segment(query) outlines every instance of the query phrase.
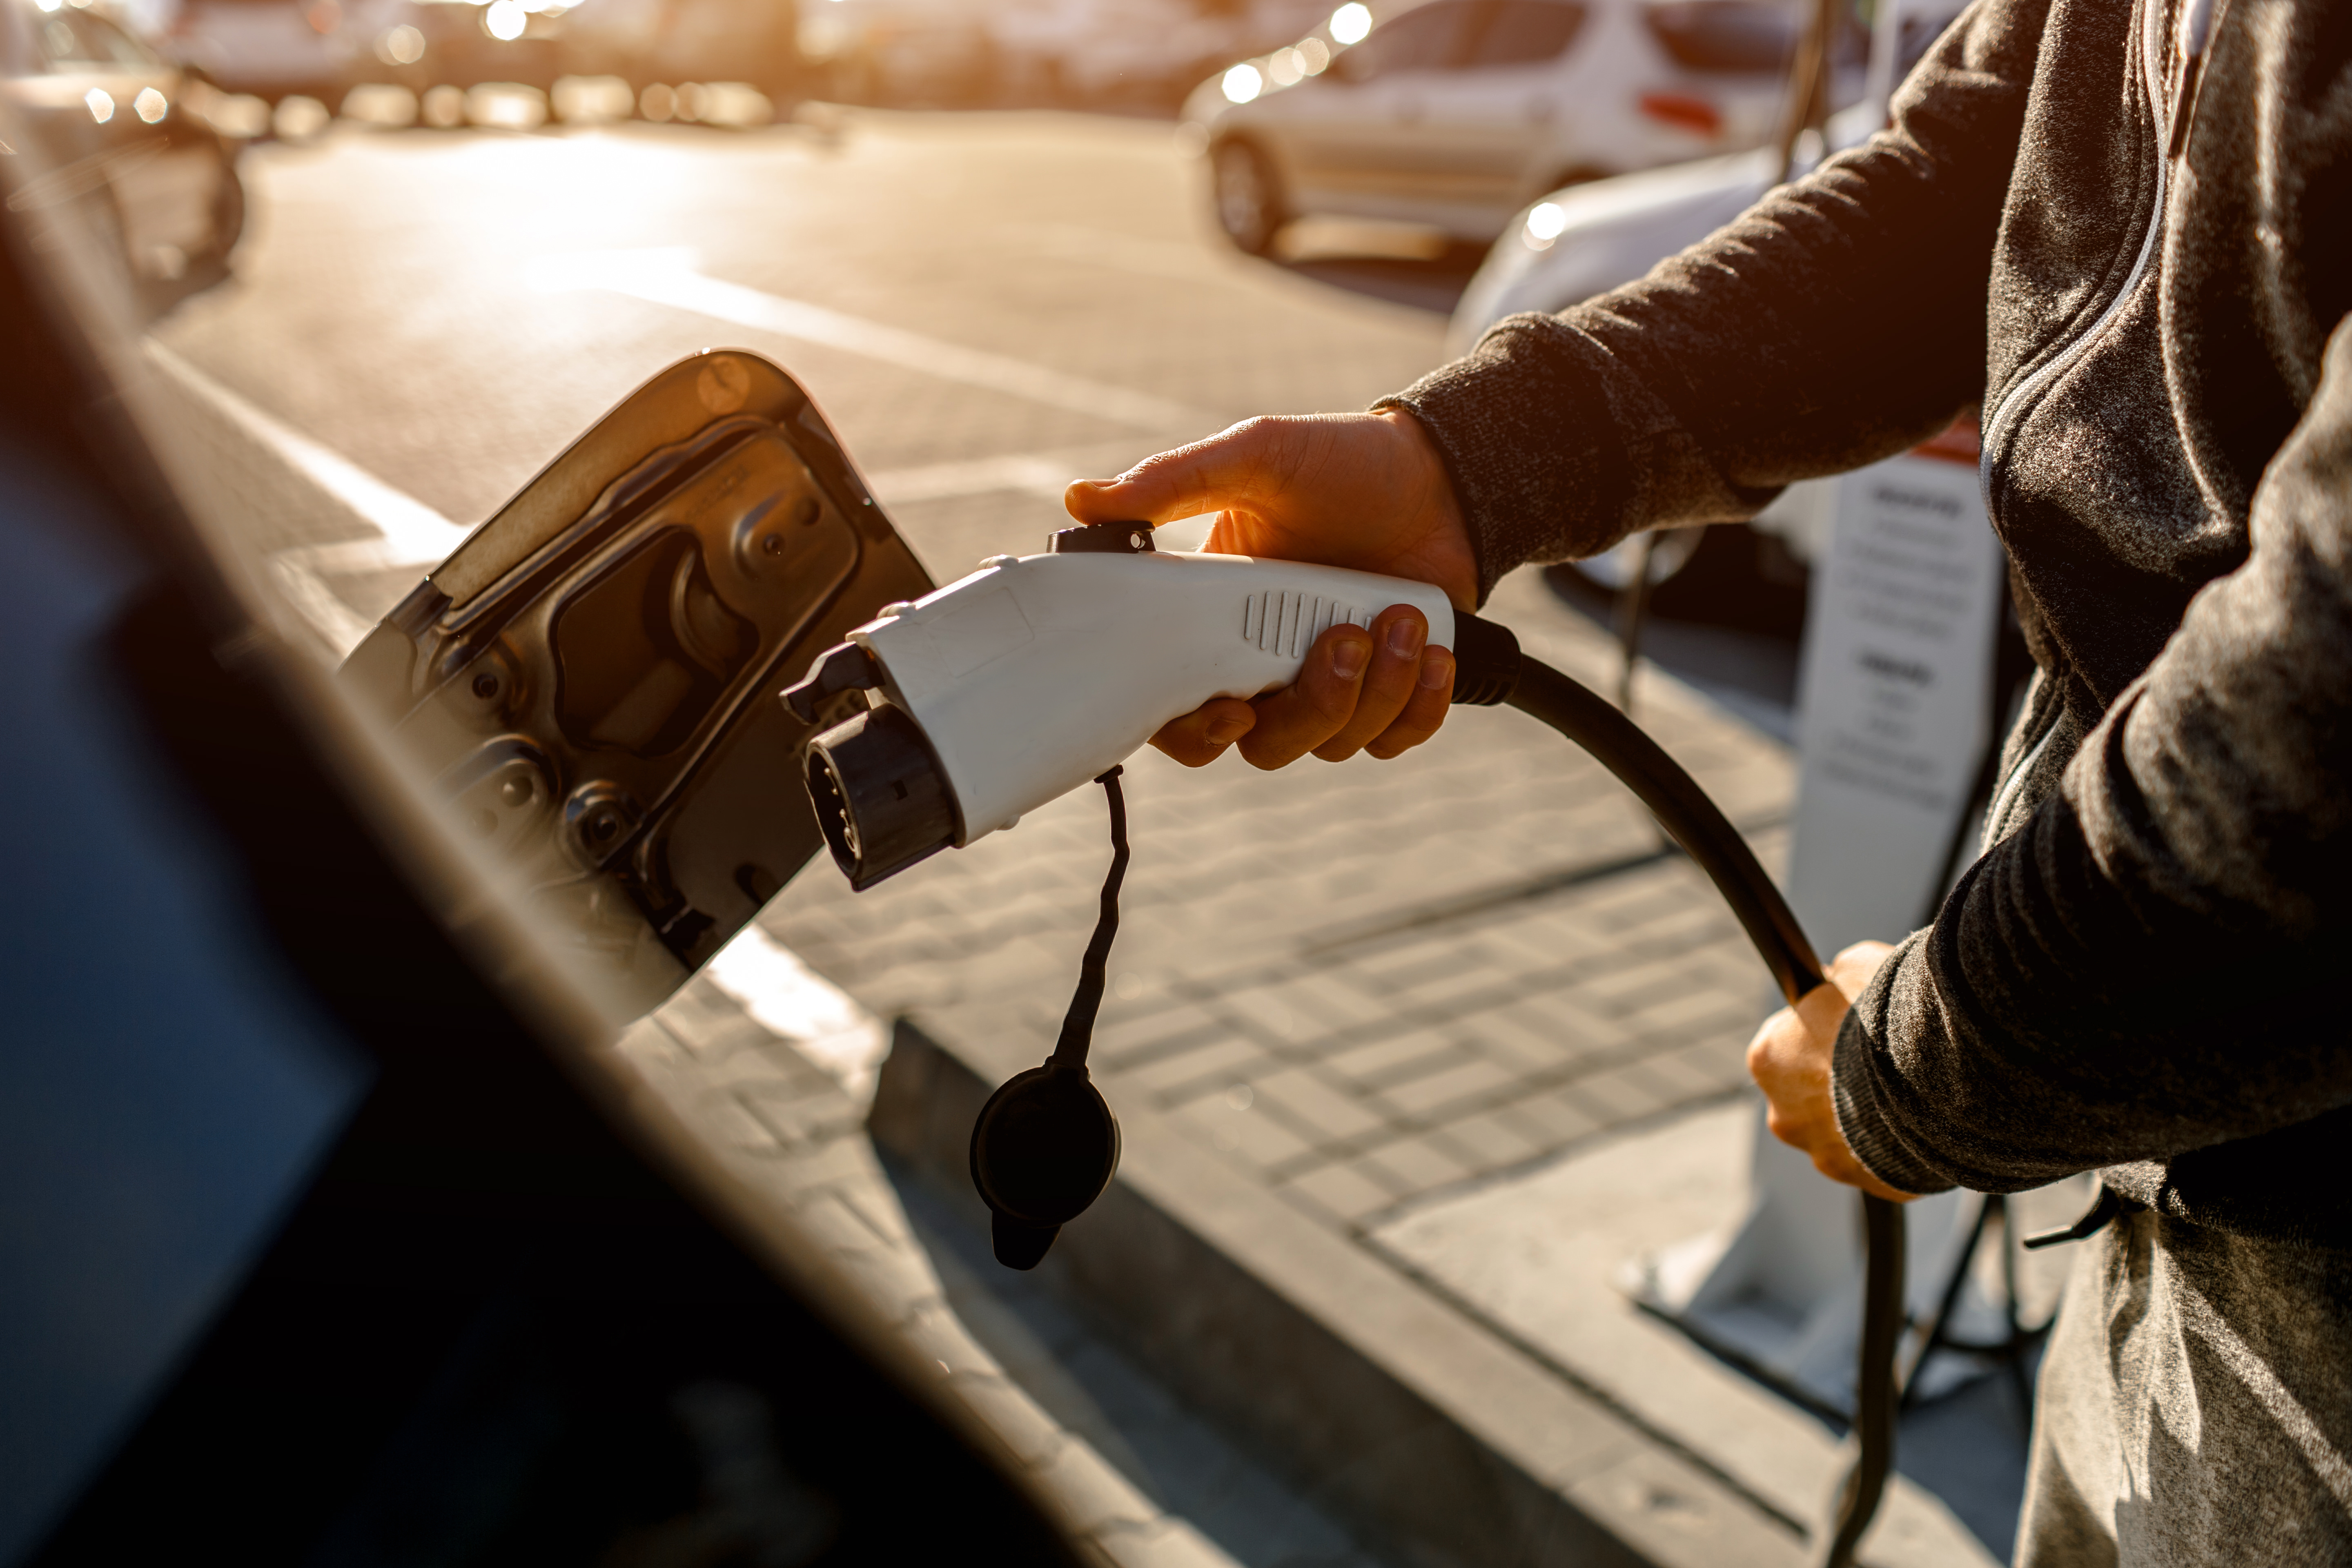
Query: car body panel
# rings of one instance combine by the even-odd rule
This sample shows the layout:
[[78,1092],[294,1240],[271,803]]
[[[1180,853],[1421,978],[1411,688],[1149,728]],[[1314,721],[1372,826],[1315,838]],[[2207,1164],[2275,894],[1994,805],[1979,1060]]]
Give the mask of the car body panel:
[[1547,194],[1541,201],[1559,209],[1560,228],[1545,241],[1528,230],[1528,207],[1499,239],[1463,295],[1449,325],[1445,346],[1450,356],[1466,353],[1489,326],[1507,315],[1523,311],[1555,311],[1643,276],[1658,260],[1704,238],[1755,204],[1772,185],[1773,150],[1761,148],[1570,186]]
[[[1777,125],[1785,88],[1779,69],[1698,68],[1677,60],[1654,26],[1646,0],[1433,0],[1387,17],[1362,42],[1335,53],[1328,69],[1284,88],[1271,80],[1249,101],[1232,103],[1213,80],[1189,98],[1183,114],[1204,130],[1209,145],[1244,140],[1268,161],[1292,216],[1313,213],[1426,223],[1470,242],[1492,240],[1533,197],[1562,182],[1647,168],[1760,144]],[[1550,38],[1570,35],[1548,58],[1531,39],[1514,48],[1494,47],[1503,18],[1521,13],[1581,13],[1574,26],[1550,27]],[[1848,102],[1861,89],[1860,68],[1841,61],[1833,97]],[[1695,121],[1644,110],[1644,101],[1680,104]],[[1783,8],[1761,0],[1755,8],[1780,18]]]
[[369,36],[355,16],[319,8],[320,21],[333,15],[339,25],[324,32],[309,18],[310,8],[293,0],[184,0],[170,28],[173,45],[177,55],[225,89],[276,100],[293,92],[331,97],[346,81],[364,53],[363,37]]

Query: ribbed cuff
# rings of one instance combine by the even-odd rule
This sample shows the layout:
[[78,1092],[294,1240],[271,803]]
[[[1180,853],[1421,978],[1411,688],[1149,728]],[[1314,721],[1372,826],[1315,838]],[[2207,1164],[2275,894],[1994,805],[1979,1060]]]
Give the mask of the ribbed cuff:
[[1501,577],[1526,561],[1567,559],[1605,549],[1621,536],[1629,498],[1622,453],[1606,389],[1606,353],[1583,333],[1551,317],[1522,314],[1498,322],[1471,353],[1373,406],[1410,411],[1429,433],[1444,461],[1468,529],[1478,568],[1478,602],[1483,605]]
[[1921,1194],[1948,1191],[1958,1183],[1923,1162],[1898,1133],[1885,1112],[1877,1081],[1885,1052],[1869,1026],[1886,1018],[1885,998],[1898,967],[1914,953],[1916,939],[1901,946],[1881,968],[1874,982],[1845,1016],[1834,1049],[1832,1078],[1832,1100],[1839,1128],[1857,1159],[1874,1177],[1901,1192]]
[[1450,487],[1464,515],[1468,541],[1473,555],[1476,588],[1475,607],[1483,609],[1495,585],[1508,568],[1489,573],[1487,565],[1490,552],[1485,532],[1475,520],[1475,514],[1465,498],[1469,492],[1456,453],[1444,437],[1402,394],[1381,399],[1371,405],[1371,412],[1400,410],[1414,416],[1437,450]]

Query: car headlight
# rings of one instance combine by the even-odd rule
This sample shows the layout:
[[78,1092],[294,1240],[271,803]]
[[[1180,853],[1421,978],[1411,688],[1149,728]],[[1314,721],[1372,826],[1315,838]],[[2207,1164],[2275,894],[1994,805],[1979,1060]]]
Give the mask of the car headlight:
[[1530,250],[1548,250],[1567,226],[1566,214],[1558,204],[1547,201],[1539,203],[1530,209],[1524,222],[1521,238]]

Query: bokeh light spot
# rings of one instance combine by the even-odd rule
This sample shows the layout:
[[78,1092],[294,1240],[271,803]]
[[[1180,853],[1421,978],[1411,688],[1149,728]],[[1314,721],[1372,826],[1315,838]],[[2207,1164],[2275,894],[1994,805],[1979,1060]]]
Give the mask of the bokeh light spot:
[[376,49],[377,56],[387,64],[408,65],[416,63],[425,54],[426,41],[421,30],[414,26],[404,23],[388,29],[378,40]]

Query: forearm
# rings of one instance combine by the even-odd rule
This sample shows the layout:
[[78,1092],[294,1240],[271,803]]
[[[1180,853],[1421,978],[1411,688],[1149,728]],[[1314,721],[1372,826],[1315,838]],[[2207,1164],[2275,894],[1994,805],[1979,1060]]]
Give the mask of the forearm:
[[1481,593],[1518,563],[1592,553],[1635,529],[1750,517],[1786,483],[1863,465],[1930,436],[1978,396],[1982,380],[1985,286],[2042,13],[2037,0],[1981,0],[1937,47],[1897,98],[1895,127],[1766,199],[1735,223],[1631,285],[1552,317],[1519,316],[1497,325],[1474,353],[1388,401],[1414,411],[1445,455],[1481,557]]

